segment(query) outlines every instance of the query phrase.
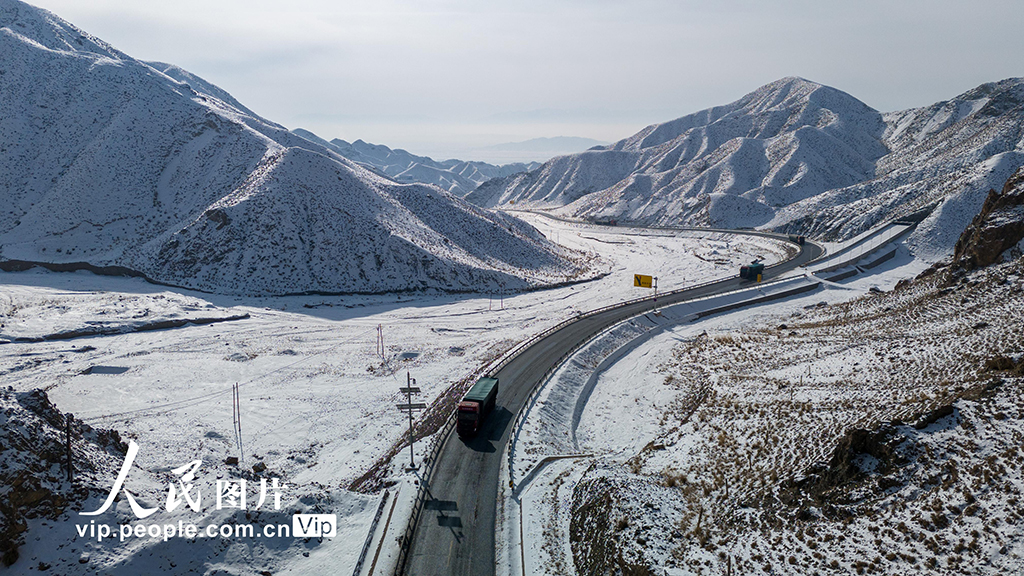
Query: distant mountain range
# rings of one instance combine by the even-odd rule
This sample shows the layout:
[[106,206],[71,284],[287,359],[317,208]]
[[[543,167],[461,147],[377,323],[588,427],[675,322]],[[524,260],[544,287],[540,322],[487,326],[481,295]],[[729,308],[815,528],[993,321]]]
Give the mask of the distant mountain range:
[[986,84],[950,100],[922,108],[883,114],[844,92],[799,78],[786,78],[761,87],[737,101],[646,128],[629,138],[573,155],[554,158],[535,170],[485,182],[466,199],[482,206],[553,209],[560,214],[591,219],[605,217],[636,223],[756,227],[785,231],[798,231],[829,239],[848,238],[880,221],[935,204],[939,205],[921,229],[930,230],[933,253],[947,253],[984,200],[987,189],[998,188],[1024,161],[1024,80],[1014,79]]
[[430,184],[435,185],[457,196],[465,196],[482,183],[488,180],[530,170],[541,166],[536,162],[507,164],[498,166],[484,162],[455,160],[436,161],[428,157],[414,155],[402,149],[392,149],[384,145],[367,143],[359,139],[351,143],[339,139],[328,141],[307,130],[297,128],[293,133],[325,147],[350,160],[399,182]]
[[316,292],[343,293],[435,289],[460,291],[534,287],[578,277],[589,269],[582,255],[561,248],[519,219],[481,209],[433,186],[398,183],[341,156],[334,147],[308,140],[256,115],[218,87],[174,66],[136,60],[46,11],[15,0],[0,0],[0,194],[0,260],[126,267],[161,282],[209,291],[257,295]]
[[593,147],[609,144],[607,142],[581,137],[570,137],[561,136],[557,137],[542,137],[519,142],[505,143],[480,148],[481,150],[515,152],[533,152],[549,154],[561,154],[579,152]]

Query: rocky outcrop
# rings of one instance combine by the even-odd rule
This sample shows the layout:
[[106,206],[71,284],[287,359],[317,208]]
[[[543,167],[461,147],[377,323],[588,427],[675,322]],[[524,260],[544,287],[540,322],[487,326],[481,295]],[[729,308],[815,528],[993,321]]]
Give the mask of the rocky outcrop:
[[1006,251],[1015,248],[1024,238],[1024,168],[1017,171],[1006,183],[1001,193],[990,191],[981,210],[961,235],[955,247],[953,265],[955,269],[971,270],[996,263]]
[[785,480],[780,487],[780,499],[786,504],[806,510],[806,506],[810,504],[820,507],[823,514],[831,516],[844,514],[840,506],[855,504],[861,496],[856,495],[854,488],[873,477],[886,477],[907,463],[906,455],[899,449],[907,439],[894,425],[885,424],[873,430],[859,429],[850,430],[839,440],[830,460],[810,467],[802,478]]
[[18,560],[18,548],[24,541],[29,519],[36,518],[56,519],[66,511],[71,504],[80,502],[97,489],[95,474],[102,469],[104,477],[110,476],[128,449],[116,431],[96,429],[77,420],[71,421],[75,474],[74,482],[68,482],[64,475],[66,456],[65,432],[67,428],[67,416],[54,407],[42,390],[20,393],[0,389],[0,562],[7,567]]

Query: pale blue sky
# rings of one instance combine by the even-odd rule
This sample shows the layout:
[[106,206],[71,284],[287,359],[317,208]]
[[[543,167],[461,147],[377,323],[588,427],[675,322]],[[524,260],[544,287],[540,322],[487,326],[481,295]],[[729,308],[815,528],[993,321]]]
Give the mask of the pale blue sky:
[[984,82],[1024,75],[1024,4],[1018,0],[833,2],[826,0],[741,1],[497,1],[464,0],[359,2],[316,0],[293,1],[189,0],[162,2],[132,0],[38,0],[34,2],[137,58],[175,63],[226,89],[254,111],[291,128],[304,127],[326,138],[362,139],[437,157],[471,156],[473,147],[544,136],[581,136],[610,141],[626,137],[647,124],[665,121],[714,105],[728,103],[772,80],[793,74],[841,89],[882,111],[919,106],[954,96]]

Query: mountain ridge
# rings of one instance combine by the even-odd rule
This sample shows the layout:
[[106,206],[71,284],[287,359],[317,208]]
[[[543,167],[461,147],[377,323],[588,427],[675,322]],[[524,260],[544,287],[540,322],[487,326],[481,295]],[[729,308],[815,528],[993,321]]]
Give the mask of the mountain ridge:
[[[730,104],[711,108],[667,122],[648,126],[636,134],[605,147],[553,160],[524,177],[512,177],[496,199],[492,193],[502,182],[490,183],[466,198],[489,207],[515,196],[516,203],[528,202],[546,206],[571,205],[566,211],[585,217],[617,215],[628,209],[635,220],[645,223],[666,223],[659,213],[694,224],[732,226],[721,213],[735,211],[716,209],[725,199],[720,195],[733,196],[732,203],[754,208],[758,195],[765,204],[789,203],[793,197],[802,198],[816,182],[801,182],[807,161],[817,162],[817,172],[827,172],[834,179],[842,182],[862,179],[885,150],[878,140],[883,128],[880,115],[844,93],[793,76],[771,83]],[[818,156],[825,150],[829,158],[799,157],[804,140],[816,140]],[[788,130],[799,123],[801,130]]]
[[457,196],[463,197],[487,180],[533,169],[541,164],[534,162],[496,165],[483,162],[452,159],[437,161],[429,157],[412,154],[403,149],[393,149],[385,145],[369,143],[360,139],[350,142],[337,138],[328,141],[305,129],[298,128],[291,131],[296,135],[321,145],[354,162],[399,182],[429,184],[437,186]]
[[792,76],[767,84],[729,104],[709,108],[660,124],[654,124],[610,145],[550,160],[536,170],[484,183],[466,200],[489,207],[511,206],[551,210],[565,216],[588,219],[609,218],[642,224],[750,227],[807,234],[829,240],[846,239],[883,220],[949,200],[948,210],[939,209],[923,228],[939,235],[930,248],[920,233],[914,242],[931,258],[948,253],[959,233],[979,207],[988,188],[998,188],[1022,162],[1021,125],[1024,80],[1012,79],[984,84],[955,98],[925,107],[882,114],[843,91]]
[[20,261],[122,266],[164,283],[215,292],[261,295],[303,292],[382,292],[429,289],[460,291],[535,287],[567,281],[588,273],[583,256],[550,243],[535,229],[513,218],[484,211],[432,186],[396,183],[282,127],[218,97],[212,84],[167,66],[165,72],[130,57],[46,11],[15,0],[0,0],[0,49],[5,55],[0,76],[0,185],[10,202],[0,213],[0,258]]

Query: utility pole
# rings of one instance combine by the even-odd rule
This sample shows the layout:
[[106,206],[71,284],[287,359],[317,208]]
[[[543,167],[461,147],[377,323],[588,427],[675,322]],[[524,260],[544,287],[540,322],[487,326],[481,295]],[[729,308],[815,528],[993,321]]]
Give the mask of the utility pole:
[[385,354],[386,354],[384,345],[383,332],[382,324],[378,324],[377,329],[376,350],[376,354],[382,358],[382,362],[385,358]]
[[409,423],[409,434],[410,464],[406,471],[412,471],[417,469],[414,459],[414,439],[413,416],[414,411],[422,410],[426,409],[426,403],[412,403],[412,394],[418,394],[422,391],[415,386],[416,382],[411,376],[407,371],[407,386],[398,390],[407,396],[407,402],[403,404],[397,404],[398,410],[408,413]]
[[242,439],[240,420],[240,406],[239,385],[237,382],[232,385],[233,422],[234,432],[236,436],[236,441],[239,452],[239,462],[244,464],[244,453]]

